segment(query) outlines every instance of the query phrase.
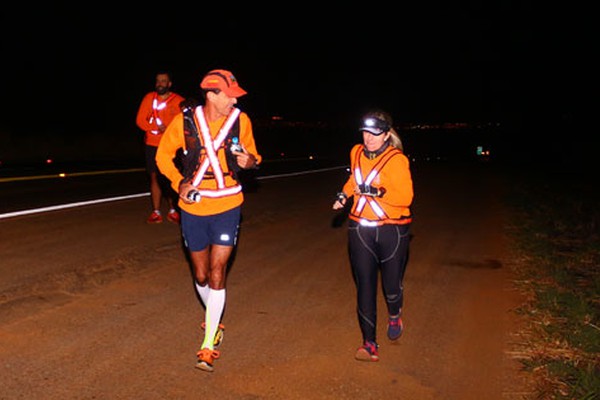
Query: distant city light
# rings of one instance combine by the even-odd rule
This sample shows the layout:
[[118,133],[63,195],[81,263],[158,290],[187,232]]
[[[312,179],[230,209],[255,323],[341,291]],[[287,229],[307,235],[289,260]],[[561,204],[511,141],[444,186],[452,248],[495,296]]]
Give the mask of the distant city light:
[[482,146],[477,146],[476,151],[477,156],[482,157],[489,157],[490,155],[490,150],[488,149],[484,149],[484,147]]

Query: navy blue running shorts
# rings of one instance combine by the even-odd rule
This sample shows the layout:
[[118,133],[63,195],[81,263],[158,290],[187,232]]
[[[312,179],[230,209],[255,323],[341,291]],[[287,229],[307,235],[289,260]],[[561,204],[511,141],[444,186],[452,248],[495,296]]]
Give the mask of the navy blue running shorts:
[[219,214],[206,216],[199,216],[191,214],[181,209],[181,225],[183,238],[187,247],[191,251],[200,251],[206,248],[210,244],[214,244],[228,246],[235,246],[237,239],[241,214],[241,207],[237,207],[233,209]]

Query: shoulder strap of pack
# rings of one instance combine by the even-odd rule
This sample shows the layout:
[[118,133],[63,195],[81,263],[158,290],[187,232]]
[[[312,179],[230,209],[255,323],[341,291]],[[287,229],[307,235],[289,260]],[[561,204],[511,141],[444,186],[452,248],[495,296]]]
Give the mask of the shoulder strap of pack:
[[224,143],[227,163],[227,166],[229,170],[234,179],[238,180],[238,174],[241,169],[237,163],[236,157],[232,154],[231,150],[231,146],[235,140],[235,142],[239,143],[239,139],[240,123],[239,118],[236,119],[232,126]]
[[200,154],[203,147],[200,140],[198,130],[194,118],[195,107],[183,107],[183,122],[185,146],[183,158],[182,162],[184,182],[190,182],[193,178],[200,165],[199,162]]

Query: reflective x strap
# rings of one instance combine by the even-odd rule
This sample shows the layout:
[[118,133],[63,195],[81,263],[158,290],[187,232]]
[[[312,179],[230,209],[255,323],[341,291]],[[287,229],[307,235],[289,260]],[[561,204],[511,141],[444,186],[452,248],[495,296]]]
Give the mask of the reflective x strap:
[[360,225],[364,226],[373,227],[378,226],[378,222],[376,221],[371,221],[364,219],[360,219]]
[[226,138],[233,124],[241,112],[238,108],[234,108],[220,129],[214,141],[211,137],[209,128],[203,112],[202,106],[197,106],[195,113],[199,122],[205,148],[207,152],[207,157],[203,162],[193,180],[192,183],[196,187],[200,184],[209,165],[212,166],[213,172],[219,188],[225,188],[223,173],[217,156],[216,150],[219,148]]
[[[367,200],[367,196],[361,195],[359,198],[356,209],[356,212],[361,213],[367,201],[377,216],[381,218],[385,216],[384,212],[378,204],[372,197]],[[368,175],[363,184],[368,185],[375,179],[379,172],[375,167]],[[354,171],[355,179],[358,185],[363,185],[362,174],[358,166]]]
[[152,104],[153,110],[159,111],[162,110],[166,108],[168,99],[166,101],[159,103],[158,104],[158,99],[155,97],[153,101],[153,106]]
[[367,178],[364,183],[366,184],[364,185],[370,185],[371,183],[377,175],[378,175],[379,171],[375,169],[373,169],[369,174],[367,177]]
[[381,208],[377,202],[377,201],[371,198],[371,199],[367,200],[369,201],[369,204],[373,210],[379,218],[383,218],[385,215],[384,211]]
[[359,185],[363,184],[362,175],[360,170],[357,166],[354,170],[354,173],[355,179],[358,185]]
[[[152,104],[153,115],[149,118],[149,123],[153,123],[155,119],[158,126],[164,125],[162,121],[158,115],[158,111],[165,109],[167,105],[167,102],[171,100],[175,96],[172,94],[164,101],[159,103],[158,96],[155,92]],[[158,129],[150,131],[154,134],[159,133]]]
[[216,190],[199,190],[199,193],[204,197],[209,197],[213,198],[222,197],[234,194],[241,192],[242,188],[241,185],[237,185],[232,187],[224,189]]

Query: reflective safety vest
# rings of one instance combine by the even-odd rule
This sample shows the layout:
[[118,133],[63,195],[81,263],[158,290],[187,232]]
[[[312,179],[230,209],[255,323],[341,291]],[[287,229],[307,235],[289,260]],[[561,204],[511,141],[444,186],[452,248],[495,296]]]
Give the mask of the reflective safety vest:
[[[158,94],[154,92],[154,96],[152,104],[152,115],[149,120],[149,124],[155,122],[159,126],[163,126],[163,121],[159,118],[158,112],[166,108],[167,107],[167,103],[175,97],[175,95],[173,92],[165,101],[159,101]],[[158,130],[151,130],[151,133],[155,135],[159,134],[161,132]]]
[[[364,226],[379,226],[385,223],[400,224],[411,223],[411,217],[392,218],[385,212],[385,207],[380,204],[380,197],[376,197],[377,190],[367,190],[357,194],[355,201],[350,213],[350,217]],[[382,154],[381,157],[365,177],[360,165],[360,152],[364,152],[364,146],[358,146],[354,159],[354,165],[352,166],[353,176],[358,187],[370,188],[372,183],[377,177],[388,162],[396,155],[402,154],[398,149],[391,147]],[[370,218],[370,219],[364,217],[364,213],[367,208],[371,209],[377,219]]]
[[[198,165],[190,181],[193,186],[197,187],[199,192],[203,196],[215,198],[227,196],[238,193],[242,191],[242,187],[238,182],[234,180],[235,184],[227,186],[225,176],[218,158],[217,152],[222,146],[228,136],[230,129],[236,121],[240,113],[239,108],[234,108],[221,127],[216,137],[212,139],[208,125],[203,112],[202,106],[197,106],[194,113],[199,124],[203,147],[206,152],[206,156],[200,165]],[[216,182],[217,189],[198,188],[203,179],[204,179],[209,166],[212,168],[212,173]]]

